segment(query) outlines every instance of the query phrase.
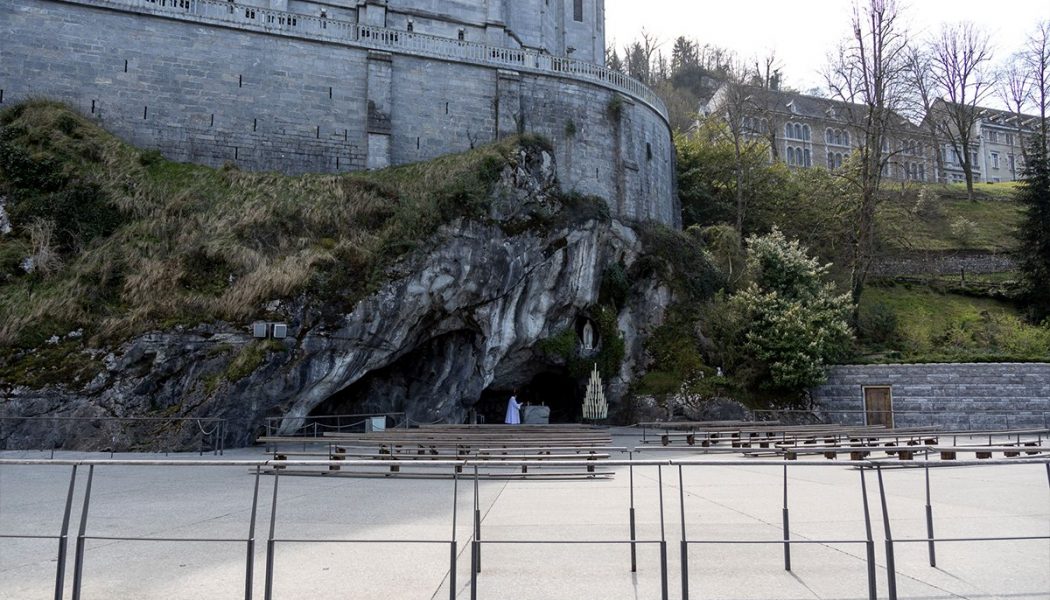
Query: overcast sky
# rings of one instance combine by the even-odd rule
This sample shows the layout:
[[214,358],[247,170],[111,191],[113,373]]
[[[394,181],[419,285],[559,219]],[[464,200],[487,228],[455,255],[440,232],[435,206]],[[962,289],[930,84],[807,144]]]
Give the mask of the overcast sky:
[[[845,0],[606,0],[607,26],[607,42],[621,49],[625,44],[637,37],[643,27],[664,41],[663,49],[668,55],[674,38],[681,35],[733,50],[744,59],[767,55],[773,49],[783,65],[787,84],[801,90],[824,86],[821,72],[827,53],[849,30],[850,1]],[[905,0],[902,4],[909,28],[921,35],[937,31],[942,22],[972,21],[978,24],[989,34],[996,49],[996,61],[1014,52],[1038,21],[1050,18],[1050,0]]]

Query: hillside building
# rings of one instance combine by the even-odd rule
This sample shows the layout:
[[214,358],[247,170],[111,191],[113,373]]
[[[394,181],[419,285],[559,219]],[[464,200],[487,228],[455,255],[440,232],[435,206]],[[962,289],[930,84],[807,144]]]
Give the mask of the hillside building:
[[[770,146],[770,160],[778,160],[793,168],[823,167],[832,170],[839,169],[863,140],[853,119],[860,118],[865,109],[861,106],[795,92],[749,87],[742,93],[733,90],[726,83],[701,110],[701,115],[718,115],[725,119],[727,114],[742,114],[742,131],[750,138],[763,140]],[[891,128],[883,147],[887,162],[882,176],[892,180],[937,181],[937,170],[935,156],[937,146],[929,134],[900,115],[893,115]],[[727,102],[737,102],[736,110],[729,110]]]

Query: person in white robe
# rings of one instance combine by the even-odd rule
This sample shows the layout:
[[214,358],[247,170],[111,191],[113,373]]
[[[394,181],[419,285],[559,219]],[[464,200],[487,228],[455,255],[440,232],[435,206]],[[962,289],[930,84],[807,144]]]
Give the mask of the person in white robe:
[[508,402],[505,420],[505,424],[521,424],[520,411],[522,404],[518,403],[516,396],[516,389],[514,393],[510,398]]

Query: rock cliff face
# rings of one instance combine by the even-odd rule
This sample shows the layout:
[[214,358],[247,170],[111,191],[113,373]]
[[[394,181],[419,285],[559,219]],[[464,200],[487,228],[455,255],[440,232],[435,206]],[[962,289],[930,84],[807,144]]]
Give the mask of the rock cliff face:
[[[635,229],[595,211],[580,215],[558,199],[552,157],[544,151],[523,149],[519,167],[508,167],[493,190],[490,219],[456,222],[436,232],[426,247],[395,266],[387,284],[344,314],[334,314],[324,298],[303,296],[272,302],[267,312],[280,314],[289,324],[288,340],[255,342],[243,326],[208,324],[139,336],[107,354],[106,368],[89,382],[42,389],[12,388],[2,390],[5,415],[128,416],[175,416],[220,417],[228,420],[227,445],[250,444],[270,417],[283,417],[281,429],[291,431],[313,412],[405,412],[414,422],[462,422],[485,392],[527,385],[535,376],[565,366],[539,349],[542,342],[576,327],[598,303],[604,272],[613,265],[628,269],[643,251]],[[671,293],[656,280],[640,280],[630,287],[616,317],[626,350],[619,377],[609,381],[611,402],[620,400],[643,353],[642,344],[648,333],[660,323]],[[0,442],[10,448],[25,444],[90,448],[134,446],[135,433],[99,435],[91,431],[57,427],[47,421],[11,422],[6,427]],[[185,438],[193,432],[171,430],[167,435]]]

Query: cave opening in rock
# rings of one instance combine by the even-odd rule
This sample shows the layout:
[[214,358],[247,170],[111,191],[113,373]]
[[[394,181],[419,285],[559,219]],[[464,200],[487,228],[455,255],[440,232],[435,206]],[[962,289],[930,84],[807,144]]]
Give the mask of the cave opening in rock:
[[[477,333],[463,330],[449,333],[427,341],[387,366],[370,371],[358,380],[331,395],[312,410],[310,416],[386,413],[405,413],[410,426],[439,423],[465,423],[468,408],[477,397],[480,384],[477,372]],[[388,419],[388,426],[402,425],[404,419],[398,418],[396,423]]]
[[[518,402],[536,405],[543,405],[550,408],[550,423],[581,423],[583,393],[579,381],[562,370],[548,370],[536,374],[528,383],[518,386]],[[484,423],[504,423],[508,399],[513,392],[513,388],[504,389],[500,386],[493,386],[485,391],[477,405],[478,415],[484,418]]]

